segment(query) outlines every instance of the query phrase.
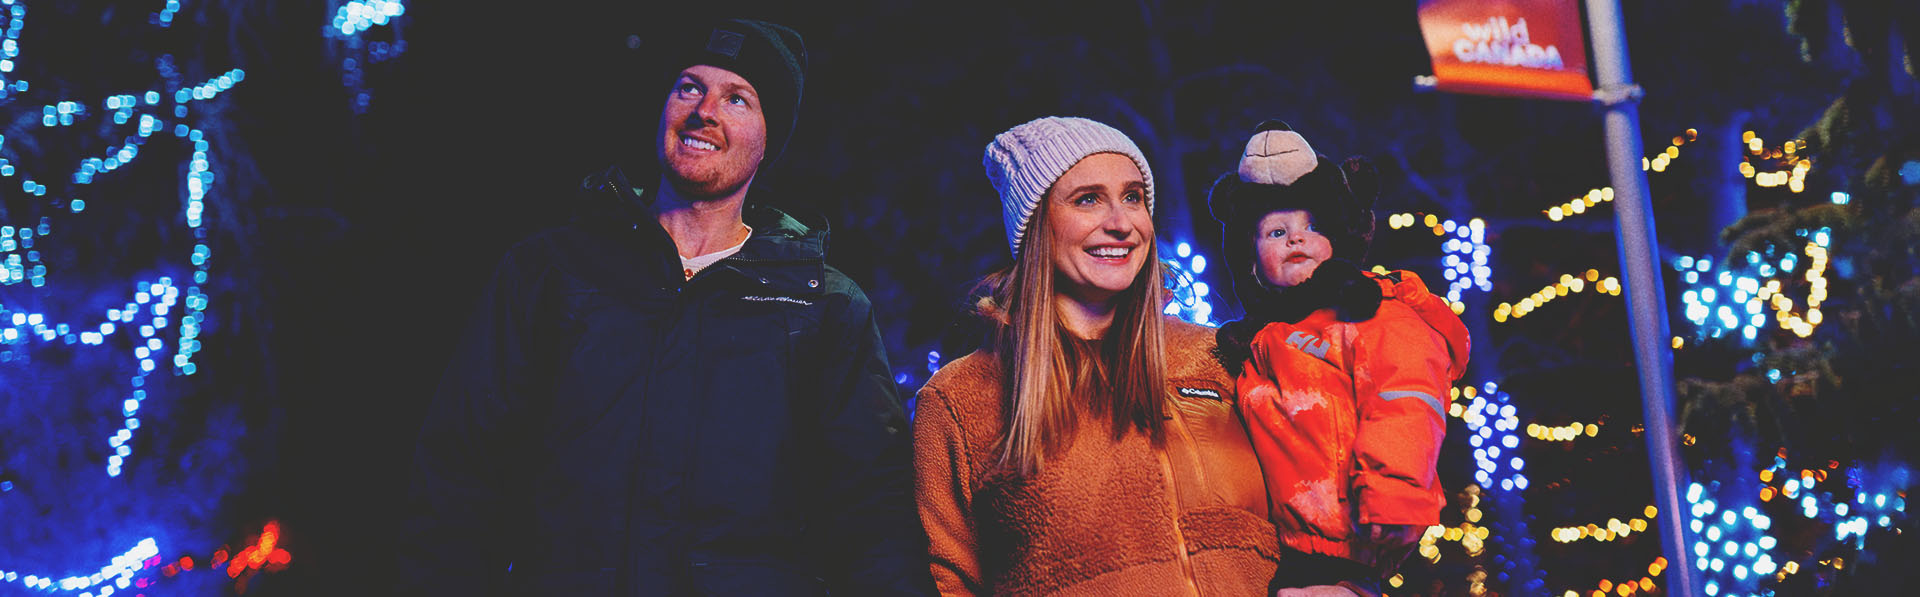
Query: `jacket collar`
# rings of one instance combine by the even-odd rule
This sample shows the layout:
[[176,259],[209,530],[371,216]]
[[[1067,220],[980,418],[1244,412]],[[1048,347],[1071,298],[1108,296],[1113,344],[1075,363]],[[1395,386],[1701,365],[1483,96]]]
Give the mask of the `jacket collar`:
[[[829,228],[822,217],[813,227],[780,210],[764,205],[749,203],[743,210],[743,221],[755,231],[738,254],[717,264],[716,268],[734,270],[750,279],[782,292],[814,294],[826,290],[824,271]],[[584,178],[582,186],[589,196],[588,212],[626,229],[642,232],[656,249],[672,253],[672,244],[647,207],[651,198],[631,181],[619,165]],[[669,254],[666,258],[676,264],[675,255]],[[677,265],[667,268],[679,272]]]
[[745,207],[742,220],[755,231],[740,253],[755,261],[824,261],[829,233],[824,223],[816,227],[809,227],[792,216],[772,207],[751,204]]

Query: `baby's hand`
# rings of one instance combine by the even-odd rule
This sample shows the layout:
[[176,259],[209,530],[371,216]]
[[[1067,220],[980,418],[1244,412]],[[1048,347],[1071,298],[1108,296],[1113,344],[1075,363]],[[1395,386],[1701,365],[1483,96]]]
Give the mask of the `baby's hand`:
[[1368,538],[1367,546],[1356,554],[1357,560],[1372,567],[1383,577],[1390,575],[1411,553],[1425,531],[1425,527],[1405,525],[1384,525],[1362,524],[1355,529]]

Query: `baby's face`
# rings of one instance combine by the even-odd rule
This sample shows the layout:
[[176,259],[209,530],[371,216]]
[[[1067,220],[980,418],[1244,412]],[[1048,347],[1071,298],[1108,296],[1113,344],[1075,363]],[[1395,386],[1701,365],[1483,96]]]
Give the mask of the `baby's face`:
[[1259,262],[1257,273],[1265,284],[1280,288],[1293,287],[1310,278],[1319,264],[1332,257],[1331,242],[1327,237],[1314,230],[1308,212],[1301,210],[1283,210],[1268,213],[1261,219],[1256,228],[1255,249]]

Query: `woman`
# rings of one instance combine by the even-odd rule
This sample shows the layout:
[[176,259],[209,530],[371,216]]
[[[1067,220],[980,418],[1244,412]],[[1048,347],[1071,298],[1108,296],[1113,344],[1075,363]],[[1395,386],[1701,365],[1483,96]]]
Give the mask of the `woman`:
[[986,150],[985,167],[1002,200],[1013,265],[987,278],[979,310],[992,329],[985,347],[940,369],[919,393],[914,435],[920,515],[930,537],[931,569],[942,594],[1265,595],[1279,551],[1257,462],[1232,403],[1232,380],[1212,357],[1213,331],[1165,317],[1152,216],[1154,179],[1139,149],[1121,132],[1089,119],[1048,117],[1026,123],[999,135]]

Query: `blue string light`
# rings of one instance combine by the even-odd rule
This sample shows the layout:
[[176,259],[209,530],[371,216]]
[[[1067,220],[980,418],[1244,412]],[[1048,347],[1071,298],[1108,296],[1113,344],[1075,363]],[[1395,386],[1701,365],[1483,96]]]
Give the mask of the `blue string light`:
[[[1708,581],[1709,594],[1766,594],[1769,577],[1780,579],[1806,565],[1790,559],[1784,562],[1773,559],[1779,540],[1771,534],[1775,521],[1763,510],[1769,506],[1752,502],[1750,487],[1740,483],[1725,485],[1717,481],[1706,484],[1690,483],[1685,499],[1689,506],[1688,530],[1693,534],[1687,557]],[[1904,499],[1899,496],[1909,482],[1907,467],[1897,465],[1870,472],[1859,466],[1848,467],[1843,484],[1830,481],[1824,469],[1789,469],[1784,448],[1761,473],[1760,501],[1794,512],[1805,518],[1832,526],[1834,543],[1858,550],[1864,549],[1867,531],[1873,526],[1889,528],[1905,517]],[[1836,497],[1851,492],[1853,501]],[[1833,461],[1827,468],[1837,468],[1839,464]]]
[[1486,225],[1483,219],[1473,218],[1464,223],[1451,219],[1441,219],[1434,214],[1400,213],[1390,215],[1387,219],[1390,229],[1412,228],[1426,230],[1447,240],[1442,243],[1441,276],[1449,282],[1446,297],[1449,302],[1457,303],[1461,301],[1463,293],[1469,290],[1492,291],[1490,259],[1491,247],[1485,243]]
[[336,11],[332,26],[340,36],[353,36],[377,26],[384,26],[405,13],[405,6],[399,0],[354,0],[343,5]]
[[1516,448],[1519,442],[1517,410],[1507,393],[1499,391],[1497,383],[1489,382],[1483,386],[1483,391],[1474,396],[1459,415],[1467,424],[1469,433],[1468,441],[1474,452],[1476,467],[1474,478],[1482,487],[1498,487],[1504,491],[1525,491],[1530,483],[1524,472],[1525,462]]
[[[365,113],[371,106],[372,93],[366,84],[366,66],[398,58],[407,50],[407,43],[400,31],[401,18],[407,13],[404,3],[398,0],[353,0],[339,5],[336,9],[331,24],[325,31],[327,36],[340,41],[345,50],[339,60],[342,82],[351,92],[351,106],[356,114]],[[370,40],[365,38],[375,27],[384,27],[392,39]]]
[[1527,463],[1520,453],[1518,411],[1511,398],[1493,381],[1481,385],[1456,388],[1452,399],[1467,402],[1452,402],[1448,413],[1466,422],[1469,444],[1474,450],[1475,469],[1472,477],[1478,486],[1485,489],[1495,516],[1486,526],[1497,533],[1500,543],[1506,546],[1493,559],[1499,578],[1524,593],[1539,593],[1545,591],[1545,582],[1531,549],[1535,541],[1531,538],[1526,517],[1522,515],[1524,501],[1521,496],[1531,485],[1526,473]]
[[1491,249],[1485,242],[1485,225],[1483,220],[1475,218],[1463,225],[1449,218],[1441,224],[1443,229],[1453,237],[1442,243],[1446,254],[1443,258],[1443,277],[1449,281],[1447,299],[1451,302],[1460,302],[1462,293],[1467,290],[1477,289],[1483,292],[1491,290],[1489,258]]
[[[1786,328],[1804,337],[1821,321],[1817,308],[1826,296],[1824,277],[1825,255],[1831,240],[1831,228],[1821,228],[1816,230],[1798,230],[1795,235],[1807,241],[1804,253],[1798,248],[1779,249],[1771,245],[1762,251],[1748,251],[1739,264],[1716,263],[1709,257],[1679,256],[1672,261],[1672,266],[1687,288],[1681,295],[1685,318],[1693,324],[1695,339],[1735,337],[1741,345],[1752,345],[1767,326],[1770,312]],[[1804,317],[1780,310],[1793,304],[1781,295],[1783,286],[1776,277],[1808,279],[1813,288],[1802,305],[1809,309]],[[1810,263],[1801,264],[1803,253]]]
[[1773,523],[1771,517],[1743,499],[1746,494],[1740,491],[1737,495],[1715,495],[1720,483],[1715,481],[1706,486],[1696,482],[1688,486],[1686,495],[1689,511],[1688,529],[1693,540],[1685,555],[1707,581],[1704,587],[1708,595],[1757,593],[1762,580],[1775,574],[1783,565],[1772,557],[1778,540],[1767,533]]
[[159,551],[154,539],[146,538],[121,555],[115,557],[95,573],[84,576],[70,576],[56,581],[50,575],[36,574],[22,574],[17,570],[0,570],[0,581],[7,583],[17,583],[27,589],[44,591],[56,589],[63,591],[90,591],[81,593],[81,597],[92,597],[92,588],[105,584],[111,585],[100,589],[99,597],[106,597],[114,594],[116,589],[126,589],[130,584],[134,574],[147,566],[148,560],[158,557]]
[[[42,127],[133,127],[120,144],[109,146],[102,155],[80,159],[71,176],[71,186],[51,200],[54,206],[78,215],[88,207],[84,200],[65,195],[135,161],[154,134],[170,128],[179,142],[192,147],[184,184],[184,221],[193,239],[191,281],[181,284],[168,275],[134,282],[128,302],[106,310],[102,318],[81,323],[57,322],[48,312],[0,303],[0,362],[26,362],[35,346],[51,344],[101,346],[117,333],[139,334],[130,342],[137,369],[128,379],[128,388],[116,405],[120,426],[105,440],[111,451],[105,467],[108,478],[118,478],[134,453],[141,407],[149,398],[147,379],[158,371],[183,376],[195,374],[194,355],[203,349],[198,338],[209,302],[200,285],[207,284],[212,255],[204,223],[206,197],[216,179],[210,163],[211,147],[203,132],[185,120],[191,103],[214,100],[246,79],[246,71],[236,68],[194,85],[184,86],[169,54],[155,60],[162,87],[135,94],[113,94],[100,102],[104,112],[89,111],[88,103],[64,99],[40,105]],[[154,539],[148,537],[92,574],[57,579],[50,575],[0,568],[0,581],[36,590],[82,591],[81,597],[104,597],[127,587],[134,573],[157,561],[159,549]],[[33,225],[0,225],[0,285],[28,284],[37,288],[47,284],[48,270],[35,243],[53,234],[53,217],[42,217]],[[16,0],[0,0],[5,18],[5,39],[0,41],[0,99],[30,91],[29,80],[9,78],[21,53],[20,39],[27,8]],[[21,177],[21,192],[43,197],[53,190],[4,158],[0,158],[0,177]],[[181,4],[171,0],[149,21],[164,28],[172,22]],[[14,490],[13,479],[0,483],[0,494]]]
[[164,8],[152,16],[150,23],[163,27],[169,27],[172,23],[174,17],[181,8],[180,0],[166,0]]
[[1173,298],[1164,309],[1165,313],[1199,325],[1212,326],[1218,325],[1211,319],[1214,311],[1210,284],[1197,280],[1197,275],[1205,271],[1207,266],[1207,259],[1196,252],[1190,242],[1180,241],[1174,245],[1174,256],[1170,258],[1163,256],[1161,260],[1166,269],[1165,285],[1171,292]]
[[0,4],[9,6],[7,12],[7,23],[5,31],[5,41],[0,43],[0,53],[5,56],[0,58],[0,89],[11,87],[21,92],[27,91],[29,87],[25,81],[9,84],[6,74],[12,73],[15,69],[14,59],[19,53],[18,39],[24,26],[26,7],[11,0],[4,0]]

